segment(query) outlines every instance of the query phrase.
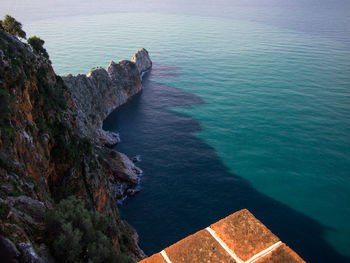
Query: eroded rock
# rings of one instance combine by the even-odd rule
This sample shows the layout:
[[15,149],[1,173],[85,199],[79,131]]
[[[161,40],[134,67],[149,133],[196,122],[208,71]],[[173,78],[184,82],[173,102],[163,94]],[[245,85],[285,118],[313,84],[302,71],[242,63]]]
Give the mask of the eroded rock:
[[149,56],[149,54],[147,50],[143,48],[142,48],[138,50],[137,51],[133,56],[131,59],[136,65],[138,70],[140,73],[141,74],[149,70],[152,66],[152,62]]

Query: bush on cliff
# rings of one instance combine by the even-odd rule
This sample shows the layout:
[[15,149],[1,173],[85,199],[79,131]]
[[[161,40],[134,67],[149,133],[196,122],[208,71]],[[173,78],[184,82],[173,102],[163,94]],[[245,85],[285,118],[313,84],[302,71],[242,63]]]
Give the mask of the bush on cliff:
[[35,54],[36,53],[38,55],[43,56],[48,59],[49,59],[49,56],[46,50],[43,46],[45,42],[45,41],[36,36],[33,36],[28,39],[28,43],[32,48]]
[[117,256],[112,246],[112,242],[106,235],[107,228],[109,224],[107,217],[93,210],[90,210],[85,207],[84,202],[74,197],[70,197],[63,200],[57,205],[55,209],[48,213],[46,221],[49,243],[53,254],[59,262],[132,262],[129,258],[124,255]]
[[16,20],[16,19],[9,15],[6,15],[3,21],[1,21],[1,26],[2,30],[12,35],[20,37],[26,39],[26,34],[22,29],[22,24]]

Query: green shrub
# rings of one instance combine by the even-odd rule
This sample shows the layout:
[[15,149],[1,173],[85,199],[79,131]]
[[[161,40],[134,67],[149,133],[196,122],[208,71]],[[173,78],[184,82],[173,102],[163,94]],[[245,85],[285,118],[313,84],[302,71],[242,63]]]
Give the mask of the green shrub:
[[6,32],[12,35],[20,37],[25,39],[26,38],[26,34],[22,29],[22,24],[16,20],[16,19],[9,15],[6,15],[3,21],[1,21],[1,26],[5,32]]
[[33,49],[34,53],[39,54],[37,55],[43,56],[48,59],[49,59],[49,56],[46,50],[43,46],[45,42],[45,41],[36,36],[33,36],[28,39],[28,43]]
[[53,254],[56,258],[58,262],[133,262],[124,255],[117,256],[112,246],[112,242],[106,235],[107,228],[109,224],[107,217],[93,210],[90,210],[85,207],[84,202],[74,197],[70,197],[63,200],[57,205],[55,209],[48,213],[46,221],[48,241]]

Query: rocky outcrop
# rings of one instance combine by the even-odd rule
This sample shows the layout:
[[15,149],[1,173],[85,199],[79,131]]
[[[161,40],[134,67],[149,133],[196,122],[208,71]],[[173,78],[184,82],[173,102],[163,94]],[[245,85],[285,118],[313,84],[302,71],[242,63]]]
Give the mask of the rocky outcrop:
[[126,102],[129,97],[140,91],[141,87],[140,73],[135,63],[130,61],[112,62],[107,69],[94,69],[88,75],[68,76],[64,80],[55,74],[50,62],[47,58],[34,54],[29,46],[16,38],[0,30],[0,185],[0,235],[10,240],[14,246],[2,238],[2,246],[6,246],[10,256],[22,261],[40,261],[45,253],[45,258],[50,258],[50,251],[45,249],[45,214],[57,205],[59,201],[73,195],[85,201],[88,207],[97,211],[110,219],[107,234],[117,254],[124,253],[137,260],[145,256],[137,244],[135,231],[119,216],[116,197],[116,186],[119,186],[118,195],[133,194],[140,172],[127,157],[104,146],[114,144],[118,139],[117,135],[106,132],[101,129],[103,120],[113,109]]
[[138,50],[137,51],[133,56],[131,60],[131,61],[135,63],[140,74],[142,74],[147,71],[151,69],[152,65],[152,62],[146,49],[143,48]]
[[[81,134],[85,137],[89,137],[95,144],[100,145],[111,146],[119,142],[119,135],[102,129],[103,120],[115,109],[126,102],[128,99],[140,91],[142,87],[141,76],[145,71],[150,69],[152,64],[147,50],[143,48],[138,50],[131,59],[134,61],[122,60],[117,63],[111,61],[107,68],[97,68],[93,69],[86,75],[80,74],[76,76],[69,75],[63,78],[65,83],[71,92],[73,97],[77,119],[77,126]],[[109,161],[108,167],[116,167],[110,171],[115,177],[110,177],[117,200],[122,200],[127,196],[133,195],[137,192],[136,188],[141,174],[140,169],[133,164],[126,155],[120,153],[116,153],[117,161],[113,157]]]
[[75,76],[69,75],[63,78],[67,87],[71,90],[76,107],[77,117],[77,124],[80,131],[83,135],[89,137],[99,144],[111,146],[119,142],[118,135],[102,129],[102,125],[103,121],[114,109],[123,104],[132,96],[139,92],[142,87],[140,74],[150,68],[152,64],[146,49],[139,49],[132,58],[133,61],[123,60],[118,63],[112,62],[108,65],[107,69],[101,68],[92,69],[87,75],[81,75]]

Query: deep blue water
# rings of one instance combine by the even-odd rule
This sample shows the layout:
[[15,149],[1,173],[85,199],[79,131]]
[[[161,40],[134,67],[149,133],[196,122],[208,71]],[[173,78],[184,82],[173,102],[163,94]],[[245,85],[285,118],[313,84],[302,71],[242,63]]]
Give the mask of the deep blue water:
[[34,34],[43,38],[56,72],[61,75],[84,73],[97,66],[107,66],[110,60],[128,59],[140,47],[147,47],[156,66],[145,80],[143,92],[110,116],[104,127],[120,132],[122,141],[116,148],[130,156],[141,154],[143,161],[139,164],[144,171],[140,194],[126,202],[121,209],[124,216],[139,231],[141,247],[150,254],[174,242],[241,208],[248,208],[284,241],[305,258],[317,262],[346,260],[339,255],[350,257],[350,135],[350,0],[303,0],[287,1],[267,0],[173,1],[169,0],[133,1],[108,0],[94,1],[49,1],[35,0],[29,2],[2,0],[0,14],[10,13],[22,21],[29,36]]
[[177,78],[174,74],[178,69],[164,65],[155,65],[150,73],[144,77],[143,86],[143,91],[110,115],[104,123],[104,128],[109,130],[118,131],[122,136],[122,142],[114,148],[131,156],[141,154],[142,162],[138,164],[146,174],[142,177],[141,192],[121,206],[121,215],[135,226],[140,236],[140,245],[146,253],[152,254],[230,214],[242,208],[247,208],[285,242],[301,255],[305,260],[315,262],[348,262],[348,258],[344,257],[335,251],[326,241],[324,237],[327,227],[305,215],[279,202],[260,193],[248,182],[241,177],[232,173],[227,169],[214,149],[202,140],[192,135],[201,131],[201,125],[197,120],[171,111],[168,107],[188,106],[202,104],[202,100],[191,94],[179,89],[153,82],[162,78]]

